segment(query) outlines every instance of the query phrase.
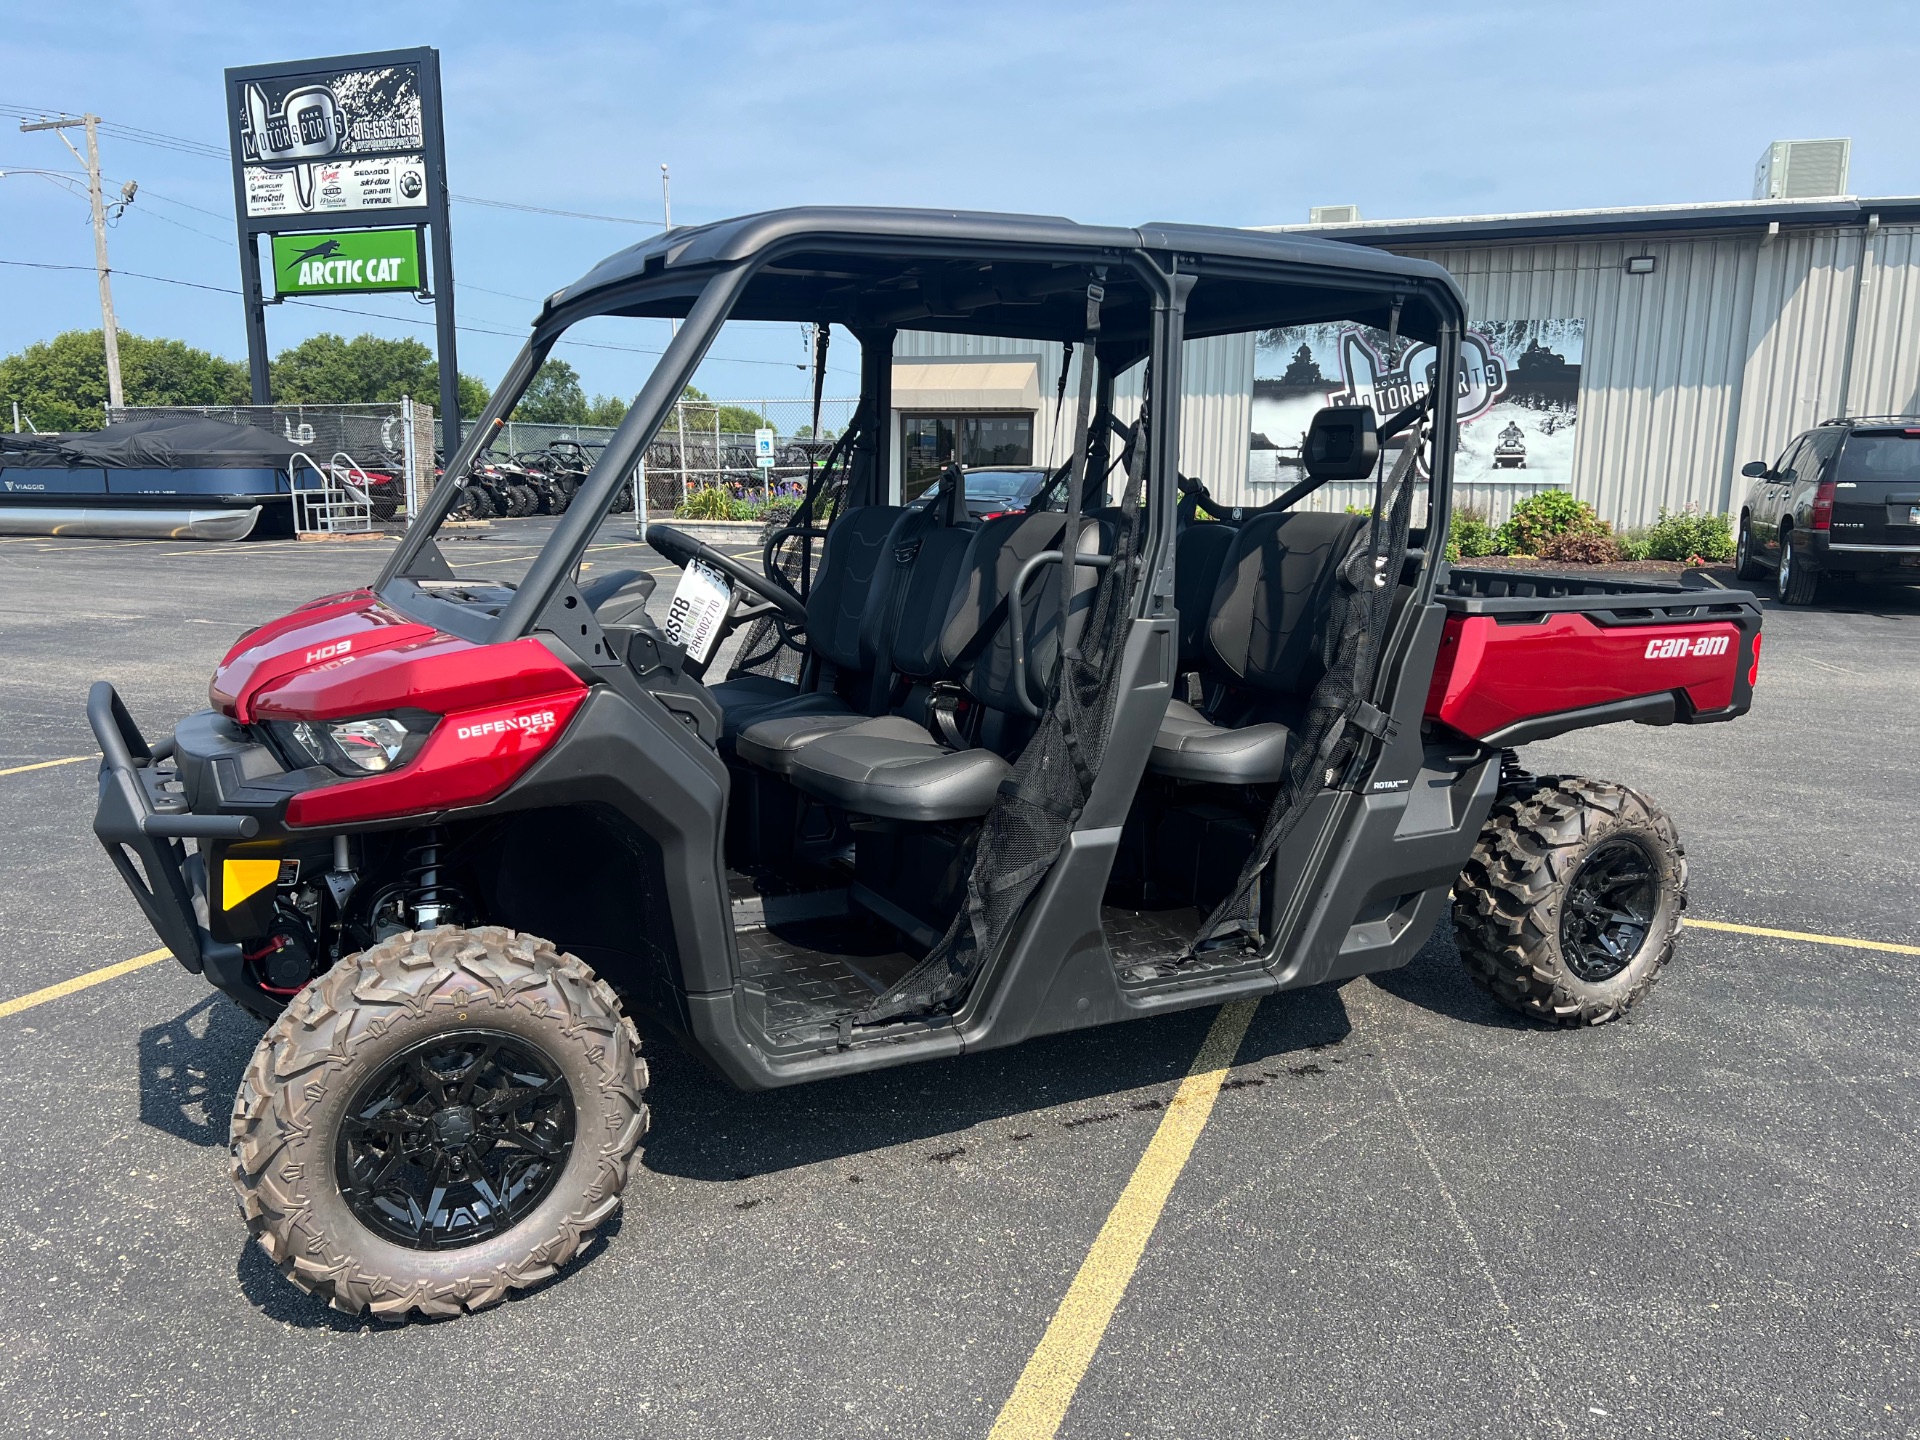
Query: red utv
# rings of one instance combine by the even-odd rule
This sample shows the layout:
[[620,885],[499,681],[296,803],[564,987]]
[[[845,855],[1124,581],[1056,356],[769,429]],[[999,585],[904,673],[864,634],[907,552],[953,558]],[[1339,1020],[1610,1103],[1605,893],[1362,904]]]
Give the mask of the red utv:
[[[1300,482],[1266,506],[1210,521],[1179,505],[1183,346],[1209,337],[1345,319],[1434,345],[1440,374],[1459,368],[1463,299],[1437,265],[1317,240],[1192,227],[1094,228],[1041,217],[804,208],[679,231],[618,254],[545,304],[528,343],[383,572],[364,589],[316,600],[241,637],[212,678],[210,705],[149,746],[105,681],[88,704],[104,755],[96,831],[166,946],[268,1026],[235,1100],[232,1171],[249,1228],[293,1282],[349,1311],[456,1313],[550,1276],[621,1203],[646,1125],[646,1069],[630,1014],[643,1014],[740,1087],[765,1088],[1011,1044],[1034,1036],[1331,982],[1405,963],[1451,907],[1462,958],[1499,1000],[1546,1023],[1600,1023],[1638,1001],[1670,954],[1685,898],[1685,860],[1670,822],[1625,786],[1523,772],[1515,747],[1591,724],[1725,721],[1749,708],[1761,620],[1750,596],[1449,569],[1442,559],[1456,441],[1453,385],[1411,395],[1397,414],[1329,407],[1312,421]],[[728,317],[845,327],[861,346],[860,414],[812,474],[799,512],[753,566],[657,524],[648,540],[683,571],[666,606],[643,571],[584,577],[583,557],[616,496]],[[679,333],[523,577],[460,573],[434,540],[483,444],[569,326],[604,315],[677,317]],[[923,505],[894,504],[889,367],[897,326],[1077,347],[1068,460],[1021,509],[978,520],[952,468]],[[1328,484],[1369,487],[1371,514],[1308,507]]]

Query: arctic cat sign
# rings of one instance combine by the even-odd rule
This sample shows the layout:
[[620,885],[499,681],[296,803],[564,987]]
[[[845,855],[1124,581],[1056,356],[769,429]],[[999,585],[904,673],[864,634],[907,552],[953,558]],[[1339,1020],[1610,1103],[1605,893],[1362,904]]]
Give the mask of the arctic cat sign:
[[421,232],[410,227],[370,231],[281,234],[272,235],[274,286],[277,295],[336,294],[418,290],[422,289]]

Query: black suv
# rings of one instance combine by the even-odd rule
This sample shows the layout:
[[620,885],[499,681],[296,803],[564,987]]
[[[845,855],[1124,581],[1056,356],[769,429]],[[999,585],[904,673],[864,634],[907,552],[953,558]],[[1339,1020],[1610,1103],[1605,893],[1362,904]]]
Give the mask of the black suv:
[[1796,437],[1773,464],[1751,461],[1741,472],[1753,481],[1739,511],[1737,567],[1740,578],[1753,580],[1773,571],[1780,599],[1789,606],[1812,603],[1822,574],[1843,573],[1860,580],[1920,583],[1920,416],[1832,419]]

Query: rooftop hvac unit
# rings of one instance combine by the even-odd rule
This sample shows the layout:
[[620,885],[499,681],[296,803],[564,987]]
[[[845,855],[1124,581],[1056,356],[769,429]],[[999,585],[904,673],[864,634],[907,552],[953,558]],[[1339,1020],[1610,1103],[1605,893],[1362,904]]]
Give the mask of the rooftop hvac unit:
[[1309,209],[1309,223],[1315,225],[1353,223],[1362,220],[1358,205],[1346,205],[1314,206]]
[[1850,138],[1826,139],[1775,141],[1765,151],[1756,166],[1753,194],[1755,200],[1812,198],[1847,194],[1850,153]]

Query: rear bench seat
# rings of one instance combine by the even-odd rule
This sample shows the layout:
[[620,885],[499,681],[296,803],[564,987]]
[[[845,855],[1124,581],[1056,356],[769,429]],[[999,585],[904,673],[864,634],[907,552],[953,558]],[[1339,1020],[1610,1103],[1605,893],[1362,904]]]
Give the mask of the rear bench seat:
[[1191,526],[1181,537],[1176,567],[1199,566],[1219,550],[1219,574],[1205,612],[1204,630],[1190,630],[1185,605],[1181,606],[1182,668],[1197,668],[1208,683],[1210,715],[1184,701],[1171,701],[1149,759],[1149,772],[1177,779],[1231,785],[1270,783],[1282,778],[1312,690],[1325,673],[1324,649],[1338,567],[1365,522],[1365,517],[1312,513],[1257,515],[1223,541],[1212,526]]

